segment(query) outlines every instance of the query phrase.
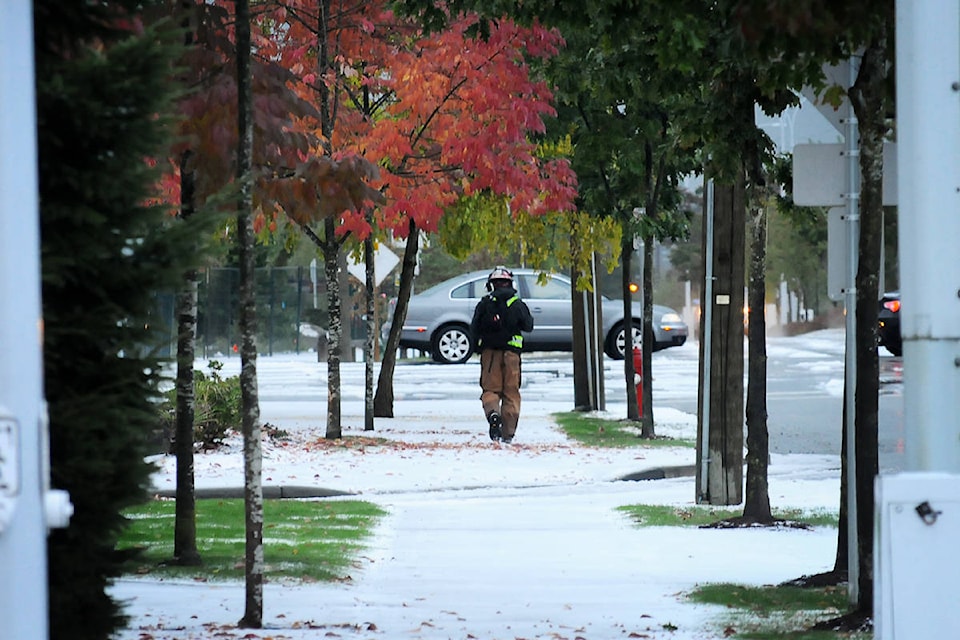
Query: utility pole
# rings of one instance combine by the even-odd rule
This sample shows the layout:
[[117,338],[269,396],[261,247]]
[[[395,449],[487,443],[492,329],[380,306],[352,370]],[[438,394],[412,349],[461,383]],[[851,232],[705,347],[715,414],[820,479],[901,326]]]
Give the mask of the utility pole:
[[602,307],[599,290],[599,283],[596,276],[596,254],[592,252],[589,267],[589,275],[593,291],[576,291],[576,283],[580,274],[575,267],[571,272],[571,283],[572,306],[574,322],[573,345],[574,375],[574,408],[579,411],[593,411],[605,409],[603,369],[603,351],[601,330],[602,322]]
[[745,270],[745,185],[742,175],[732,184],[712,185],[705,207],[709,225],[711,220],[710,246],[704,246],[704,256],[710,256],[710,264],[706,264],[702,315],[700,350],[701,363],[698,416],[697,486],[696,502],[720,505],[732,505],[742,503],[744,427],[744,361],[743,357],[744,329],[743,321]]

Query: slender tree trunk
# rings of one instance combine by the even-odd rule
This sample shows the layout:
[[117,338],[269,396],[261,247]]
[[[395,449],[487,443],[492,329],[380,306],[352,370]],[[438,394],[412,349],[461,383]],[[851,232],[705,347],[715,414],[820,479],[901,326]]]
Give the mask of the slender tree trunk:
[[655,240],[653,236],[648,236],[644,241],[642,286],[643,296],[643,347],[640,372],[642,377],[641,395],[643,399],[643,408],[641,436],[645,438],[655,438],[655,433],[652,400],[652,377],[651,373],[652,359],[652,354],[655,343],[653,332],[653,256]]
[[248,628],[262,628],[264,567],[262,464],[261,431],[256,367],[257,363],[254,250],[255,241],[252,224],[252,186],[253,110],[250,52],[251,46],[249,9],[248,0],[236,0],[237,78],[238,119],[237,178],[241,188],[237,219],[240,272],[241,389],[244,465],[244,492],[246,537],[245,552],[245,611],[237,625]]
[[329,326],[328,327],[328,403],[327,410],[326,439],[340,439],[342,435],[341,414],[341,379],[340,370],[342,347],[342,302],[339,276],[338,278],[340,246],[335,234],[335,222],[331,217],[324,221],[325,236],[323,243],[323,250],[325,273],[327,284]]
[[[342,309],[339,273],[339,259],[340,245],[336,237],[336,221],[329,218],[324,221],[324,238],[320,244],[324,260],[324,271],[327,285],[329,326],[327,347],[328,353],[328,393],[327,420],[325,438],[330,439],[342,438],[341,415],[341,383],[340,372],[342,332]],[[331,69],[328,35],[330,17],[330,0],[321,0],[318,4],[317,29],[317,73],[323,79]],[[323,135],[323,147],[326,154],[332,156],[333,151],[331,142],[335,120],[330,98],[330,90],[325,82],[318,82],[321,131]]]
[[[847,433],[848,429],[846,411],[843,411],[842,426],[842,435],[840,457],[841,462],[840,493],[837,552],[835,558],[834,572],[845,581],[848,579],[849,552],[848,537],[848,531],[849,521],[847,504],[848,500],[847,492],[848,488],[847,475],[849,471],[846,463],[848,442]],[[849,391],[844,388],[843,407],[846,407],[846,395]]]
[[416,261],[419,245],[419,231],[412,217],[409,222],[409,230],[401,268],[400,285],[390,331],[384,350],[374,401],[374,416],[393,418],[393,379],[401,330],[405,319],[412,291]]
[[[589,341],[596,342],[595,338],[585,335],[586,319],[590,311],[590,305],[581,291],[576,291],[576,283],[580,275],[577,265],[577,261],[574,257],[571,268],[572,324],[573,335],[572,340],[574,408],[578,411],[595,411],[599,408],[596,404],[596,396],[591,391],[591,379],[595,377],[588,360],[588,350],[593,349]],[[571,236],[571,244],[576,243],[575,231]]]
[[849,93],[857,117],[860,136],[860,166],[861,174],[859,260],[856,281],[857,298],[856,321],[857,326],[856,347],[857,371],[855,409],[858,558],[859,568],[858,611],[868,615],[873,613],[874,480],[878,472],[878,417],[879,363],[876,344],[883,217],[882,201],[883,143],[888,130],[886,122],[886,103],[887,55],[885,38],[870,44],[865,50],[856,82]]
[[751,228],[752,232],[748,305],[749,309],[748,382],[746,408],[747,440],[746,469],[746,491],[743,516],[759,522],[769,522],[773,520],[770,508],[768,481],[769,442],[767,420],[767,359],[765,339],[765,287],[767,216],[763,207],[758,207],[753,218]]
[[[375,345],[377,326],[375,314],[376,296],[375,257],[373,238],[368,236],[364,241],[365,275],[366,329],[366,336],[364,349],[365,367],[365,396],[364,431],[373,431],[375,426],[374,395],[374,373]],[[371,226],[373,221],[372,209],[368,209],[366,217]]]
[[[196,517],[194,459],[194,432],[195,410],[194,371],[197,319],[197,302],[198,276],[196,270],[190,270],[185,275],[183,288],[176,298],[178,328],[176,394],[176,413],[174,443],[176,462],[176,496],[173,558],[175,563],[190,566],[200,565],[201,561],[196,542]],[[180,217],[185,220],[195,213],[195,177],[191,167],[192,152],[188,150],[181,155],[180,162],[181,190],[181,206]]]
[[[196,353],[196,333],[198,310],[198,275],[196,270],[190,270],[185,275],[184,288],[176,298],[178,329],[176,395],[175,454],[177,463],[174,541],[174,563],[195,567],[202,562],[196,543],[196,513],[194,463],[195,397],[194,370]],[[189,148],[181,154],[179,161],[181,196],[180,217],[185,220],[191,217],[196,211],[195,173],[193,169],[193,152]],[[193,32],[186,28],[185,45],[189,48],[193,43]]]
[[[621,248],[621,287],[623,299],[623,307],[624,357],[623,364],[627,403],[627,419],[631,421],[639,421],[640,417],[637,398],[635,375],[635,369],[633,361],[633,342],[632,338],[633,330],[632,303],[630,288],[634,237],[631,231],[632,227],[628,221],[624,221],[622,225]],[[632,211],[625,215],[632,215]]]
[[[643,399],[643,409],[641,435],[645,438],[655,438],[655,425],[653,411],[652,370],[652,355],[655,345],[653,329],[653,309],[654,305],[653,284],[653,259],[656,237],[654,233],[645,230],[644,244],[642,289],[643,295],[643,349],[641,363],[642,384],[640,392]],[[648,141],[644,146],[644,181],[646,196],[646,203],[644,212],[645,222],[659,221],[659,195],[666,176],[666,158],[664,153],[660,155],[659,161],[655,162],[653,145]],[[661,113],[660,142],[666,142],[668,130],[667,117]],[[643,228],[647,230],[651,229],[651,224],[644,224]]]

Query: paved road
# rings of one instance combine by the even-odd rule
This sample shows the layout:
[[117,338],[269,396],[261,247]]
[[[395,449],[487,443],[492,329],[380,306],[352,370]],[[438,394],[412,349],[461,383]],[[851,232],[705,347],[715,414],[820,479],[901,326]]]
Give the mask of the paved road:
[[[769,338],[767,343],[768,363],[767,392],[768,425],[771,453],[840,454],[842,436],[844,369],[844,343],[842,330],[818,333],[819,338]],[[674,408],[696,416],[698,400],[699,352],[694,343],[665,350],[653,354],[654,406]],[[891,472],[905,469],[902,382],[902,360],[880,350],[879,447],[881,471]],[[564,353],[527,357],[524,366],[531,376],[556,374],[567,375],[565,367],[570,357]],[[605,396],[608,405],[623,405],[625,392],[620,363],[605,359]]]
[[[786,453],[840,454],[842,435],[844,358],[841,343],[825,341],[820,348],[798,350],[792,347],[791,338],[773,338],[768,341],[767,406],[771,453]],[[894,357],[881,350],[880,360],[879,433],[880,466],[882,471],[892,472],[904,469],[904,442],[902,376],[902,358]],[[697,397],[688,393],[654,393],[655,406],[667,406],[691,413],[697,413]],[[678,368],[690,365],[689,356],[679,359],[672,353],[669,359],[657,361],[654,366],[654,376],[661,368]],[[694,368],[688,375],[697,375]]]

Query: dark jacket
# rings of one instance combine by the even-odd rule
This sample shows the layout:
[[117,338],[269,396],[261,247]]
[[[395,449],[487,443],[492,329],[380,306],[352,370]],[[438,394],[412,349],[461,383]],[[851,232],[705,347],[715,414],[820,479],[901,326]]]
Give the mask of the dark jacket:
[[476,306],[471,324],[471,333],[475,342],[475,350],[480,351],[487,349],[499,349],[522,352],[522,331],[530,332],[535,325],[531,312],[513,287],[502,287],[483,297]]

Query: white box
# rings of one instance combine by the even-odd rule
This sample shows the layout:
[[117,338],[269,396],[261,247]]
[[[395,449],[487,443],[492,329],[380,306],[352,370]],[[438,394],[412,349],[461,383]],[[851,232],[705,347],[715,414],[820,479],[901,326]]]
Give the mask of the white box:
[[960,475],[935,472],[910,472],[877,476],[875,486],[874,595],[874,631],[876,640],[960,639],[960,489]]

